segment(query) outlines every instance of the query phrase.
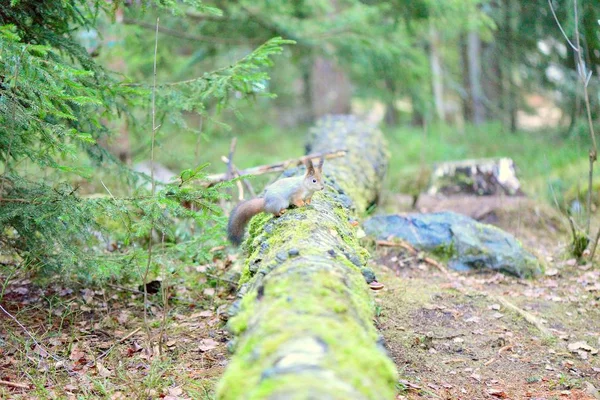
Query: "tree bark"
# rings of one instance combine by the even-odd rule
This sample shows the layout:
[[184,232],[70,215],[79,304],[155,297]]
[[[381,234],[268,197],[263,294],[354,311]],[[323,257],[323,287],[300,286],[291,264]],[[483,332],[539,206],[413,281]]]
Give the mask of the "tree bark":
[[484,123],[485,119],[484,95],[481,80],[481,40],[477,32],[473,31],[468,33],[467,42],[467,55],[469,67],[468,69],[469,79],[469,93],[472,100],[472,122],[477,125]]
[[464,95],[461,96],[463,107],[463,118],[465,122],[472,122],[473,110],[472,112],[473,107],[472,100],[470,82],[470,75],[469,66],[468,49],[467,36],[463,34],[460,38],[460,42],[459,42],[461,62],[462,74],[462,81],[464,89]]
[[517,132],[517,110],[518,110],[516,86],[514,80],[514,70],[513,66],[516,59],[514,39],[513,14],[514,13],[513,0],[504,0],[504,15],[505,19],[504,24],[505,46],[507,55],[504,60],[505,68],[505,72],[504,76],[505,80],[504,85],[505,87],[504,92],[507,97],[504,103],[506,108],[509,128],[511,133]]
[[323,171],[326,178],[326,189],[315,194],[310,205],[288,211],[280,218],[264,214],[254,217],[250,224],[248,237],[244,245],[247,256],[240,283],[239,300],[233,305],[228,327],[235,336],[233,356],[217,388],[217,399],[394,399],[395,368],[381,344],[380,336],[373,325],[374,305],[365,279],[369,274],[366,265],[369,255],[358,243],[356,227],[352,223],[355,211],[363,211],[376,200],[387,165],[388,156],[381,131],[350,116],[329,116],[320,120],[310,133],[307,149],[312,152],[324,152],[342,145],[349,149],[346,157],[326,162]]
[[496,40],[490,43],[484,45],[482,61],[482,82],[484,97],[487,101],[485,104],[487,117],[491,119],[503,119],[504,107],[503,102],[504,96],[502,83],[503,83],[501,52],[498,45],[501,36],[497,36]]
[[317,118],[321,117],[328,114],[345,114],[350,112],[351,108],[351,84],[349,79],[345,72],[332,61],[318,55],[314,60],[311,73],[311,88],[312,114]]
[[430,28],[430,64],[432,81],[432,85],[436,115],[440,121],[445,121],[444,95],[442,63],[441,56],[439,51],[440,45],[440,41],[439,34],[433,25]]

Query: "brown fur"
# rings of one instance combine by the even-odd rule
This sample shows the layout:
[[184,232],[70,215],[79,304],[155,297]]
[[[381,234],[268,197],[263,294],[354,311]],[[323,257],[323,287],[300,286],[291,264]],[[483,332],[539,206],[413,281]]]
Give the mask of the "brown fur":
[[255,198],[238,204],[232,211],[230,215],[227,231],[229,240],[235,245],[239,245],[242,241],[245,230],[245,227],[250,219],[255,215],[263,211],[264,210],[265,202],[264,198]]
[[265,195],[266,198],[257,198],[240,203],[230,214],[227,232],[228,232],[228,237],[232,244],[239,245],[242,241],[246,226],[250,219],[255,215],[262,212],[269,212],[278,217],[282,215],[291,204],[300,207],[310,203],[313,193],[324,189],[322,174],[322,167],[325,159],[322,156],[316,169],[311,159],[305,160],[306,172],[304,178],[298,181],[294,180],[291,186],[288,178],[277,181],[267,188]]

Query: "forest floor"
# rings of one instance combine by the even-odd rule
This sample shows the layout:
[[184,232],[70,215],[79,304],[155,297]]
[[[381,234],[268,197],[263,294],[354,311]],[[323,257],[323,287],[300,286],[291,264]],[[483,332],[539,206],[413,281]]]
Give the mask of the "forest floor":
[[[426,262],[398,247],[374,249],[371,263],[385,289],[374,293],[378,315],[376,321],[399,372],[398,399],[600,399],[600,270],[568,257],[569,232],[560,216],[549,208],[525,199],[454,199],[444,203],[424,198],[418,203],[425,210],[451,209],[468,210],[477,218],[496,225],[514,234],[546,261],[546,275],[536,280],[521,280],[497,273],[460,274]],[[227,340],[222,314],[234,297],[235,285],[223,277],[235,262],[235,257],[218,250],[211,265],[193,265],[167,285],[171,290],[166,324],[160,294],[151,294],[146,325],[144,321],[143,295],[138,288],[110,285],[101,289],[64,287],[53,283],[42,290],[25,277],[0,277],[0,303],[16,320],[10,319],[0,311],[0,399],[129,399],[133,398],[194,399],[213,399],[215,386],[228,361]],[[392,204],[402,204],[402,198],[393,198]],[[148,328],[154,345],[148,345]],[[161,349],[156,344],[160,337],[162,341]]]
[[498,226],[515,235],[546,262],[546,276],[533,280],[523,280],[492,272],[467,274],[454,272],[422,261],[402,248],[379,248],[373,264],[380,265],[378,278],[386,284],[385,290],[377,293],[378,326],[384,336],[390,353],[398,368],[401,379],[398,386],[400,399],[600,399],[600,271],[569,257],[567,249],[570,235],[556,212],[524,198],[459,198],[435,202],[426,198],[418,203],[429,211],[446,210],[461,211]]

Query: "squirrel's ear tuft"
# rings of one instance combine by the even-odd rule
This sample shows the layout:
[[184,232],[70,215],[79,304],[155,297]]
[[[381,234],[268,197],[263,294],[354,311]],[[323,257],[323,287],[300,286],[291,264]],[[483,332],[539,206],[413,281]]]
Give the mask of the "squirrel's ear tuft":
[[308,158],[307,158],[304,163],[307,169],[307,175],[313,175],[315,171],[314,168],[314,166],[312,162],[312,159]]
[[321,171],[322,171],[322,168],[325,160],[325,156],[321,156],[319,160],[319,163],[317,168]]

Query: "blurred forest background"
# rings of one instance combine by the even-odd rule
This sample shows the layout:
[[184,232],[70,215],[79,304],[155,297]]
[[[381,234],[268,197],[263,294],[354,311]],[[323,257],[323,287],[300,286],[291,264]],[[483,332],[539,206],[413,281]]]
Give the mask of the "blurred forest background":
[[[0,157],[3,165],[0,192],[3,254],[35,269],[69,270],[90,280],[120,276],[133,265],[152,268],[190,260],[200,262],[213,256],[207,250],[223,244],[223,213],[218,205],[227,194],[226,185],[208,188],[192,183],[208,174],[227,170],[220,157],[228,154],[232,138],[237,138],[235,164],[240,169],[304,154],[304,134],[317,117],[332,113],[355,113],[381,125],[389,140],[392,159],[385,190],[409,194],[424,189],[424,177],[436,161],[504,155],[515,159],[526,194],[564,209],[584,207],[587,188],[588,153],[593,146],[588,118],[597,122],[600,111],[600,6],[596,1],[534,0],[296,0],[145,1],[141,0],[39,2],[32,0],[15,0],[0,6]],[[151,158],[160,164],[152,176],[159,181],[175,176],[175,183],[157,186],[148,179]]]

